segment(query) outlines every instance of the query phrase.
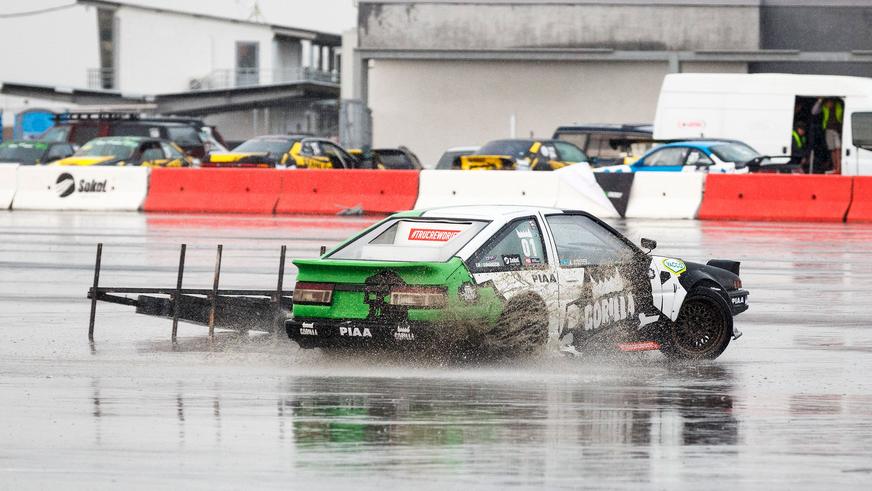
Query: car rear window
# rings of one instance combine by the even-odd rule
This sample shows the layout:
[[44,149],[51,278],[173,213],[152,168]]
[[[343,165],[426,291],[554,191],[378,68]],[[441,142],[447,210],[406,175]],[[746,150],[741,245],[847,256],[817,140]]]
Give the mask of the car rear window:
[[407,218],[386,221],[331,254],[329,259],[364,260],[406,262],[446,262],[486,226],[488,222],[476,220],[432,220]]
[[391,169],[413,169],[414,165],[410,159],[406,155],[406,154],[400,151],[380,150],[378,153],[380,160],[385,167]]
[[198,132],[195,128],[187,126],[171,126],[167,128],[169,139],[175,142],[176,144],[184,146],[195,146],[202,145]]

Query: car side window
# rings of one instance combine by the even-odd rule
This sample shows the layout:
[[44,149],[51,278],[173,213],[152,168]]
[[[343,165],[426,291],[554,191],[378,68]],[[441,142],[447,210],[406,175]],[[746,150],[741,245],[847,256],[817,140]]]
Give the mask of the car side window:
[[140,160],[145,162],[150,161],[157,160],[161,160],[165,158],[163,151],[159,144],[153,143],[146,143],[142,145],[141,150],[142,151]]
[[633,257],[635,251],[625,242],[600,224],[585,215],[547,215],[546,220],[554,238],[560,268],[571,268],[620,263],[624,262]]
[[558,160],[565,162],[588,162],[589,160],[588,156],[579,148],[569,143],[557,141],[554,144],[559,154]]
[[174,159],[183,158],[183,154],[172,145],[166,142],[161,142],[161,146],[164,152],[164,154],[168,156],[168,158]]
[[46,156],[46,161],[52,161],[68,157],[74,153],[72,146],[67,144],[58,144],[52,146],[48,152]]
[[334,168],[348,168],[352,167],[349,157],[344,156],[345,152],[339,147],[330,143],[322,143],[321,146],[323,148],[324,152],[330,159]]
[[535,217],[527,217],[512,221],[483,245],[470,259],[470,267],[473,272],[486,272],[509,271],[527,269],[539,269],[547,265],[547,256],[545,252],[543,237]]
[[301,147],[300,154],[306,156],[321,156],[321,151],[320,147],[317,142],[313,141],[303,141]]
[[699,150],[695,149],[691,149],[688,153],[685,161],[685,165],[710,165],[714,164],[711,158]]
[[643,165],[650,166],[679,166],[683,165],[687,148],[683,147],[670,147],[668,148],[664,148],[651,154],[644,160]]

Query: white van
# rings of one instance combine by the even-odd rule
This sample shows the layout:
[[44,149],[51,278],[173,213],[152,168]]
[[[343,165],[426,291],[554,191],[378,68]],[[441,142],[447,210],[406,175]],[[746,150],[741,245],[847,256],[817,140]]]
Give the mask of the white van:
[[793,130],[798,121],[805,117],[818,99],[841,99],[844,110],[841,124],[842,136],[842,175],[872,175],[872,78],[840,76],[779,74],[670,74],[665,77],[659,97],[654,126],[654,139],[669,140],[703,138],[720,138],[744,141],[765,155],[775,156],[788,155],[791,151]]

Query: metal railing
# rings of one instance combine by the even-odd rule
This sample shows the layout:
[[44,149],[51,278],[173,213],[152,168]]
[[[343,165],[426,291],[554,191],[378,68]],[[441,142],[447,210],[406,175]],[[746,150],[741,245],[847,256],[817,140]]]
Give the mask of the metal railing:
[[310,82],[310,81],[339,84],[339,73],[324,71],[307,67],[291,67],[279,69],[221,69],[215,70],[204,77],[191,79],[189,85],[189,90],[203,90],[248,87],[281,83],[302,82]]

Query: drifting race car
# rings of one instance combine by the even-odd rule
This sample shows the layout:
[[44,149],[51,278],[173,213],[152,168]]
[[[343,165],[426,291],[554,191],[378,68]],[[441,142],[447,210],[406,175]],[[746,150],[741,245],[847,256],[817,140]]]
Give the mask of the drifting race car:
[[595,350],[641,351],[658,349],[670,357],[682,359],[710,359],[719,356],[740,333],[733,325],[733,317],[747,309],[748,291],[742,289],[738,261],[714,260],[705,265],[650,254],[657,242],[642,238],[643,251],[602,221],[584,212],[513,206],[461,206],[399,213],[386,218],[317,258],[294,260],[299,271],[293,295],[293,316],[284,323],[288,336],[304,348],[425,346],[465,352],[480,351],[497,355],[533,353],[547,346],[573,353]]
[[533,170],[544,171],[555,170],[569,165],[588,162],[589,158],[583,151],[574,145],[564,141],[556,140],[503,139],[489,142],[473,153],[459,156],[455,159],[453,168],[463,170]]

